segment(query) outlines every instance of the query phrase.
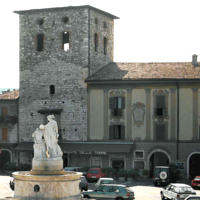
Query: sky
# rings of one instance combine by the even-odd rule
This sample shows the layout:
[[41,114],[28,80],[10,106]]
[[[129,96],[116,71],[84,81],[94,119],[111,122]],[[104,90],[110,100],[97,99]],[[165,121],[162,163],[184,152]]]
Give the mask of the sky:
[[1,76],[0,81],[0,88],[19,88],[19,16],[12,11],[19,10],[38,9],[42,8],[57,7],[88,5],[98,8],[119,17],[120,19],[115,20],[114,33],[114,62],[191,62],[192,56],[194,54],[200,55],[200,0],[117,0],[36,0],[32,1],[22,0],[6,0],[1,3],[0,22],[1,26],[0,37],[0,53],[1,59],[0,72]]

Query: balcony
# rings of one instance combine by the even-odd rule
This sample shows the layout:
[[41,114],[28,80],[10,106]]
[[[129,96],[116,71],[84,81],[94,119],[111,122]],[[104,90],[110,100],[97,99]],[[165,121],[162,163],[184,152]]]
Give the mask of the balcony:
[[17,123],[18,119],[17,115],[13,115],[13,116],[8,115],[6,116],[0,116],[0,123],[10,123],[14,124]]

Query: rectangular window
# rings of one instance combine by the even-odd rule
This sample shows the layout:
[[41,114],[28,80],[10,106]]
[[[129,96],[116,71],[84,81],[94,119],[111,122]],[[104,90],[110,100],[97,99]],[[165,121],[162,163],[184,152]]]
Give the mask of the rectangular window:
[[165,115],[165,110],[166,106],[165,97],[164,95],[157,95],[156,98],[156,104],[155,115],[161,117]]
[[90,163],[91,167],[101,167],[101,162],[102,164],[101,159],[100,157],[99,157],[91,157]]
[[158,141],[165,141],[166,139],[166,124],[156,124],[155,127],[155,140]]
[[107,53],[107,39],[108,38],[104,37],[104,55],[108,54]]
[[110,100],[110,107],[112,116],[122,116],[122,111],[125,107],[125,98],[123,97],[111,97]]
[[4,117],[8,115],[8,108],[6,107],[2,107],[1,109],[2,117]]
[[8,137],[8,129],[6,128],[2,128],[2,139],[3,141],[7,141]]
[[111,125],[109,129],[109,138],[110,140],[114,140],[125,139],[125,127],[122,125]]
[[68,32],[63,32],[62,37],[63,44],[62,42],[63,49],[64,51],[68,51],[70,47],[70,33]]
[[135,150],[135,157],[134,155],[135,159],[144,159],[144,151],[140,150],[142,151],[137,150],[136,152]]
[[37,37],[37,51],[43,51],[44,47],[44,34],[38,34]]

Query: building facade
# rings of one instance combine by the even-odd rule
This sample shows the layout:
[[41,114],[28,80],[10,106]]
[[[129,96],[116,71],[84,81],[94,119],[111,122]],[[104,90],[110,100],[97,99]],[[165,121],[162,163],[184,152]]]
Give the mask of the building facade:
[[17,121],[11,124],[12,130],[8,132],[12,142],[5,138],[7,126],[2,119],[0,126],[2,127],[1,150],[10,151],[11,161],[20,164],[31,164],[33,153],[32,133],[41,123],[45,124],[47,115],[54,114],[58,123],[60,136],[59,141],[64,153],[64,166],[92,166],[130,169],[131,168],[152,170],[154,166],[175,163],[186,172],[189,177],[199,172],[197,165],[200,161],[200,149],[199,145],[200,135],[200,122],[199,118],[200,108],[200,70],[195,55],[192,63],[117,63],[113,62],[114,36],[114,20],[119,18],[106,12],[90,6],[69,7],[42,9],[22,11],[14,11],[20,16],[20,79],[19,100],[0,100],[0,104],[2,108],[1,117],[5,116],[4,103],[9,109],[13,108],[12,101]]

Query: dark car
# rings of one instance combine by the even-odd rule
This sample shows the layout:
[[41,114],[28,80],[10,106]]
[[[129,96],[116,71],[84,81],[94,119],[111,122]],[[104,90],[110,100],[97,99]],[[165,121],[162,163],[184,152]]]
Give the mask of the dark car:
[[200,176],[197,176],[192,180],[191,185],[193,188],[200,188]]
[[85,177],[86,176],[81,176],[80,179],[79,187],[81,191],[85,190],[86,192],[88,189],[88,183]]
[[153,177],[153,182],[155,186],[162,185],[168,185],[170,181],[170,168],[167,166],[157,166],[154,168]]
[[86,176],[87,180],[90,181],[97,181],[99,178],[106,177],[106,175],[102,170],[101,168],[90,168],[87,173]]
[[110,184],[105,184],[101,185],[94,190],[83,192],[82,193],[83,198],[87,198],[100,199],[102,200],[105,199],[124,200],[133,200],[135,199],[134,194],[134,192],[129,189],[126,185]]

